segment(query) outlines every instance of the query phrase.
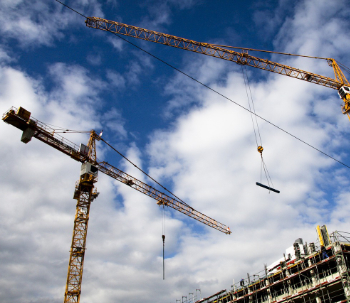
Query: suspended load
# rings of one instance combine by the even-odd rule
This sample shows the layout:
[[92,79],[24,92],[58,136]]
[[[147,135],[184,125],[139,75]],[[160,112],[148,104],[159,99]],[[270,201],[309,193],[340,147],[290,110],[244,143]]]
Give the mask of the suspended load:
[[[272,181],[269,175],[265,164],[263,159],[262,154],[263,150],[264,150],[262,146],[258,146],[258,148],[257,149],[261,156],[262,164],[262,166],[264,169],[267,181],[270,183],[269,180],[270,180],[272,184]],[[267,186],[261,183],[257,182],[256,181],[256,185],[269,190],[270,191],[277,192],[275,193],[280,193],[280,191],[273,188],[269,186]]]
[[280,191],[275,189],[271,187],[269,187],[258,182],[256,182],[256,185],[267,189],[270,191],[277,192],[275,193],[280,193]]

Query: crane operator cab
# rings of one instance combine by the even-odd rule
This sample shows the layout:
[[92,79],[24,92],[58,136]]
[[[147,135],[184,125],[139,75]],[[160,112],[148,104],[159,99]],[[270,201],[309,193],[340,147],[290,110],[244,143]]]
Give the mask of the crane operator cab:
[[343,114],[346,114],[350,112],[350,87],[346,86],[342,86],[338,91],[339,97],[343,100],[345,104],[342,106],[342,110]]
[[94,183],[97,182],[98,173],[98,169],[92,164],[88,162],[86,162],[82,164],[80,174],[81,178],[87,179],[93,181]]

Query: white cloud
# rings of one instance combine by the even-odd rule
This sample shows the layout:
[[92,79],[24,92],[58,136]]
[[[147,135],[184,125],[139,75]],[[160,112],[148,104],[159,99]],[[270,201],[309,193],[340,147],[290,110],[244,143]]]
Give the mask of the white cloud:
[[[100,91],[106,88],[106,84],[97,78],[88,77],[88,71],[80,66],[68,66],[63,63],[56,63],[49,68],[50,75],[56,83],[56,89],[51,92],[50,99],[54,101],[59,101],[59,107],[62,112],[62,110],[77,114],[89,121],[94,114],[94,111],[101,107],[101,102],[98,95]],[[57,103],[53,102],[53,108]]]
[[148,14],[144,16],[137,26],[161,32],[164,32],[164,25],[169,25],[172,21],[173,15],[172,10],[177,9],[184,10],[192,8],[197,4],[197,0],[182,0],[178,1],[171,0],[167,1],[146,1],[139,5],[144,7],[148,10]]
[[123,40],[117,38],[117,37],[110,35],[107,38],[107,39],[117,51],[121,52],[123,49],[123,44],[124,46]]
[[[156,178],[174,184],[173,191],[196,209],[230,226],[233,234],[228,236],[207,228],[202,232],[200,224],[174,211],[166,209],[166,280],[162,281],[162,211],[153,200],[132,189],[101,174],[97,185],[100,195],[91,208],[82,291],[83,302],[139,301],[140,296],[146,302],[176,300],[200,288],[204,297],[231,285],[233,277],[237,281],[244,276],[262,269],[264,264],[276,261],[296,238],[302,237],[309,242],[317,238],[314,229],[316,224],[328,224],[329,229],[349,230],[347,200],[349,196],[347,170],[341,168],[328,159],[266,123],[259,121],[264,147],[264,158],[276,188],[281,190],[281,194],[270,193],[254,184],[260,177],[260,160],[257,152],[249,114],[235,105],[197,85],[176,77],[164,91],[171,96],[179,95],[186,100],[174,97],[166,110],[179,109],[177,119],[169,129],[154,132],[147,150],[151,158],[152,168],[150,174]],[[0,130],[1,141],[0,188],[3,198],[0,208],[1,251],[0,258],[0,297],[3,302],[61,302],[63,297],[75,207],[72,197],[80,166],[71,159],[34,139],[26,145],[20,142],[21,131],[2,123]],[[41,79],[35,80],[22,71],[5,65],[0,67],[0,109],[3,113],[12,105],[25,107],[38,119],[52,124],[80,130],[106,127],[116,132],[122,138],[128,135],[121,111],[113,109],[102,116],[99,112],[100,93],[108,85],[80,66],[57,63],[50,67],[48,76],[54,84],[54,90],[46,91]],[[303,139],[337,157],[344,157],[348,122],[334,107],[338,100],[335,92],[279,75],[270,75],[266,81],[252,82],[257,113]],[[186,63],[188,71],[200,71],[199,79],[236,101],[246,103],[242,77],[223,61],[199,58]],[[345,48],[332,47],[331,39],[321,35],[307,36],[308,27],[297,26],[303,10],[297,10],[288,27],[282,27],[275,43],[288,49],[288,45],[297,45],[294,50],[312,50],[324,42],[332,56],[346,56]],[[131,160],[142,168],[141,148],[131,143],[127,153]],[[127,172],[149,183],[136,169],[122,161],[122,168]],[[48,43],[51,38],[32,35],[27,42]],[[137,62],[133,75],[140,76],[140,71],[151,67],[141,61]],[[303,17],[314,18],[314,6],[304,5]],[[87,141],[87,135],[75,134],[68,138],[77,143]],[[340,36],[345,37],[348,27],[336,27]],[[302,35],[309,38],[306,47],[298,37]],[[190,101],[197,106],[180,111]],[[16,8],[21,2],[2,2]],[[133,83],[130,76],[124,84],[127,89]],[[322,3],[323,11],[335,4]],[[99,155],[104,155],[106,149],[99,147]],[[319,1],[309,1],[316,6]]]
[[120,89],[126,88],[125,87],[125,80],[124,78],[120,73],[109,70],[107,73],[107,77],[112,85]]
[[349,10],[346,6],[344,1],[335,2],[331,7],[327,1],[323,0],[318,2],[310,1],[305,1],[300,3],[300,5],[295,7],[295,15],[284,23],[278,36],[278,39],[274,41],[277,48],[281,51],[283,46],[283,51],[308,55],[324,57],[333,54],[337,55],[344,52],[344,47],[348,42],[349,37],[345,37],[338,42],[339,34],[343,28],[348,26],[346,18],[343,18],[344,14],[348,14]]
[[102,115],[102,118],[104,122],[104,124],[108,129],[112,131],[113,135],[113,137],[120,138],[126,138],[127,136],[127,132],[125,128],[124,127],[125,122],[120,112],[119,112],[114,108],[112,108],[112,109]]
[[152,70],[154,66],[150,58],[144,54],[138,54],[134,53],[135,57],[136,60],[131,61],[127,69],[128,70],[125,74],[125,78],[129,85],[130,85],[135,88],[139,87],[144,76],[145,78],[151,69]]
[[11,58],[6,49],[0,48],[0,64],[6,63],[7,65],[7,63],[15,61],[15,58]]
[[[2,9],[0,13],[0,17],[3,23],[0,29],[3,38],[11,38],[17,40],[18,43],[24,47],[41,45],[52,46],[55,39],[62,39],[64,36],[62,31],[70,26],[75,26],[78,24],[83,24],[82,17],[58,3],[53,1],[51,2],[36,0],[29,2],[21,0],[11,1],[1,0]],[[97,1],[74,1],[72,7],[76,10],[84,14],[89,14],[103,17],[100,5]]]
[[102,59],[100,54],[96,53],[91,53],[86,57],[88,58],[86,58],[88,62],[92,65],[97,66],[101,65]]

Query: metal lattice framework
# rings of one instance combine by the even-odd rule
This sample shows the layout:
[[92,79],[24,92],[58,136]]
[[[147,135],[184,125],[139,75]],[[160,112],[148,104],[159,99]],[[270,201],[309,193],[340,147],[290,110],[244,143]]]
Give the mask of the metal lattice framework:
[[76,187],[74,197],[77,201],[72,240],[68,270],[67,279],[64,302],[67,303],[80,301],[81,286],[82,282],[84,260],[86,245],[86,240],[88,227],[89,215],[91,203],[96,196],[93,191],[94,185],[93,186],[94,180],[82,176]]
[[300,69],[257,57],[248,54],[247,49],[239,52],[220,46],[208,43],[199,42],[171,35],[150,30],[118,22],[95,17],[88,17],[85,22],[88,27],[123,35],[152,42],[186,50],[214,57],[257,68],[271,72],[295,78],[320,85],[339,90],[344,85],[350,85],[335,60],[331,58],[321,58],[328,61],[329,65],[333,67],[336,79],[334,79],[306,71]]

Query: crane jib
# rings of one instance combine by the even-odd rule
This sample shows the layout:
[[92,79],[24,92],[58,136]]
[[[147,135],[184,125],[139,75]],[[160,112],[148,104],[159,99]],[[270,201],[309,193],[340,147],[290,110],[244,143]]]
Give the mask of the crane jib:
[[331,78],[275,62],[253,56],[244,51],[239,52],[212,44],[208,43],[199,42],[171,35],[113,21],[95,17],[88,17],[85,22],[88,27],[102,30],[152,42],[203,54],[214,57],[253,67],[305,81],[338,90],[344,85],[348,85],[348,82],[338,66],[333,59],[326,59],[331,62],[336,76],[336,80]]
[[[227,234],[231,233],[230,229],[225,225],[201,213],[188,205],[157,190],[151,186],[114,167],[110,164],[106,162],[100,162],[96,159],[96,155],[92,154],[87,156],[84,150],[81,151],[79,146],[56,133],[54,129],[30,116],[31,113],[22,108],[17,109],[13,107],[3,115],[3,121],[20,129],[25,133],[29,128],[28,136],[22,141],[27,143],[34,137],[78,161],[82,163],[88,162],[97,167],[99,171],[121,182],[158,201],[158,204],[163,204],[172,208],[204,224]],[[90,136],[91,144],[94,145],[94,140],[99,138],[93,130]]]
[[[241,52],[233,51],[238,47],[222,46],[214,44],[199,42],[171,35],[113,21],[95,17],[87,17],[85,22],[88,27],[123,35],[152,42],[198,53],[222,59],[240,64],[245,65],[294,78],[330,88],[338,90],[339,96],[343,100],[342,113],[347,115],[350,120],[350,92],[346,91],[346,87],[350,90],[348,81],[339,66],[333,58],[327,58],[315,57],[268,51],[241,48]],[[322,60],[326,60],[333,69],[335,79],[306,71],[279,63],[253,56],[248,54],[248,50],[252,51],[282,54],[292,56],[297,56]]]

